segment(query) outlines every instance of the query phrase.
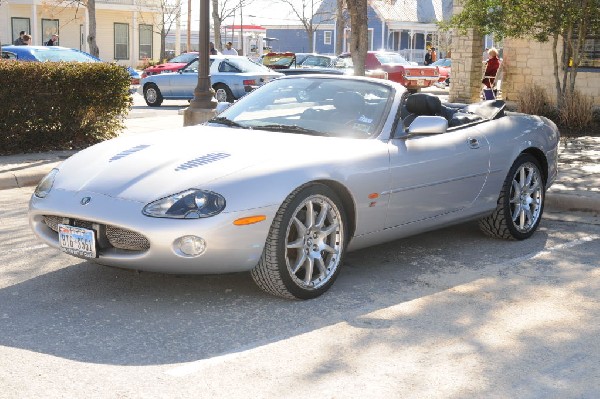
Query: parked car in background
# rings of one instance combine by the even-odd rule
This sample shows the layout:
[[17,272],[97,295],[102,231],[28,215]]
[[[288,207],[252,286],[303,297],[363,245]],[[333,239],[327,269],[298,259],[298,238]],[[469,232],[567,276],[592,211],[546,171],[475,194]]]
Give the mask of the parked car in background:
[[[326,74],[341,75],[346,74],[345,70],[335,67],[335,61],[332,61],[330,58],[311,53],[300,53],[304,62],[309,61],[308,65],[299,64],[299,54],[290,52],[279,53],[277,52],[271,52],[264,55],[261,60],[262,64],[270,68],[286,75],[313,74]],[[327,66],[313,65],[321,62],[319,57],[323,57],[324,60],[323,65],[329,65]]]
[[[406,89],[394,81],[352,76],[285,76],[258,88],[204,124],[139,135],[127,135],[92,146],[70,157],[41,180],[29,202],[29,225],[43,242],[68,254],[100,264],[154,272],[185,274],[249,272],[257,285],[266,292],[289,299],[310,299],[327,292],[343,269],[346,252],[475,219],[486,234],[501,239],[522,240],[534,235],[542,219],[546,191],[557,177],[559,133],[555,124],[543,117],[505,111],[502,100],[446,106],[436,96],[420,93],[408,96],[406,108],[410,114],[401,119],[402,103]],[[72,272],[84,279],[93,275],[80,268]],[[377,279],[376,270],[368,270],[369,283]],[[465,246],[473,239],[466,237]]]
[[148,67],[143,70],[142,74],[142,78],[153,75],[158,74],[165,72],[176,72],[198,57],[198,52],[186,52],[188,53],[183,53],[169,60],[168,62]]
[[436,85],[443,88],[449,86],[450,82],[451,64],[451,58],[444,58],[438,60],[431,64],[431,66],[436,66],[439,70],[439,79]]
[[[2,59],[11,59],[19,61],[42,62],[103,62],[102,60],[85,52],[75,49],[57,46],[17,46],[10,45],[6,46],[2,46]],[[131,76],[130,93],[136,92],[140,83],[140,75],[137,71],[130,67],[125,67]]]
[[[439,71],[437,67],[427,66],[420,66],[407,60],[398,53],[386,51],[368,51],[366,55],[365,66],[366,70],[373,70],[380,69],[388,73],[388,79],[399,83],[406,87],[410,93],[417,92],[424,88],[434,85],[439,79]],[[350,53],[344,53],[339,56],[345,58],[351,57]]]
[[[346,75],[354,75],[354,66],[353,61],[351,57],[338,57],[336,64],[336,68],[344,70]],[[365,76],[370,77],[382,79],[388,79],[388,73],[380,69],[368,70],[368,68],[365,72]]]
[[[209,71],[212,87],[215,91],[215,96],[218,102],[232,102],[267,82],[283,75],[264,66],[256,63],[243,56],[221,55],[211,55]],[[152,75],[142,79],[140,90],[148,106],[160,106],[164,99],[179,99],[190,100],[194,98],[194,90],[198,82],[198,57],[177,72],[171,72]]]
[[298,67],[305,68],[312,68],[316,67],[327,68],[335,68],[337,67],[339,57],[335,56],[314,54],[309,54],[311,55],[306,56],[302,61],[298,62]]

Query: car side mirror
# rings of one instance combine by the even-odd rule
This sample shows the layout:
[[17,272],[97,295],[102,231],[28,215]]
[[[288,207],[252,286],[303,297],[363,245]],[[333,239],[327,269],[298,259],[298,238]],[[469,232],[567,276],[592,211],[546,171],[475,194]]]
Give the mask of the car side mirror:
[[444,117],[438,116],[417,116],[412,122],[409,126],[408,131],[408,136],[419,135],[424,135],[445,133],[448,128],[448,121]]

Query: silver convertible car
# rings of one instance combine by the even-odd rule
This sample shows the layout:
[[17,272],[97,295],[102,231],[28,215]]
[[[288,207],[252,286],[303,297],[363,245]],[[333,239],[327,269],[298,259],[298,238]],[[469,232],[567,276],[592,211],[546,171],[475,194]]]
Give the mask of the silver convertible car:
[[268,83],[236,102],[203,125],[117,138],[93,146],[70,157],[41,181],[31,199],[29,215],[32,230],[45,242],[67,253],[102,264],[140,270],[171,273],[221,273],[250,271],[255,282],[265,291],[286,298],[313,299],[328,290],[341,271],[345,252],[477,218],[483,231],[494,237],[520,240],[530,237],[540,224],[546,191],[557,175],[557,148],[560,132],[547,118],[505,111],[503,101],[494,100],[473,104],[442,104],[436,96],[418,93],[401,102],[405,87],[387,80],[348,76],[304,75],[284,77]]

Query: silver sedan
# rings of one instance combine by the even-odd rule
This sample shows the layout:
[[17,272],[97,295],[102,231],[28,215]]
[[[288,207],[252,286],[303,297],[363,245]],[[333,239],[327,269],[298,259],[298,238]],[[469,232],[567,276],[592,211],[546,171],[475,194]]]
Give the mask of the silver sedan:
[[502,100],[444,106],[437,97],[419,93],[404,97],[405,87],[391,81],[349,76],[305,75],[275,79],[238,101],[203,125],[108,140],[75,154],[42,180],[31,199],[29,216],[32,229],[43,241],[65,252],[98,263],[134,269],[171,273],[221,273],[250,271],[255,282],[267,292],[287,298],[311,299],[327,291],[341,271],[345,252],[477,218],[483,231],[494,237],[521,240],[533,235],[541,220],[546,190],[556,178],[559,131],[547,118],[505,111]]

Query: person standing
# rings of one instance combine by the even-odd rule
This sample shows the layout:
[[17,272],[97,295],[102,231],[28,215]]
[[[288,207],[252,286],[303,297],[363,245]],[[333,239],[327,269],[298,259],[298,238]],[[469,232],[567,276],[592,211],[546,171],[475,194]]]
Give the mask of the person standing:
[[31,45],[31,41],[32,39],[30,35],[28,34],[26,34],[23,36],[23,40],[24,44],[22,45]]
[[488,61],[487,59],[484,75],[482,82],[487,88],[491,88],[494,83],[496,75],[500,66],[500,61],[498,58],[498,51],[494,48],[490,48],[488,51]]
[[23,38],[25,34],[25,31],[21,31],[20,30],[19,37],[14,40],[13,45],[25,45]]
[[432,62],[432,57],[431,52],[432,54],[431,48],[428,48],[425,56],[424,63],[425,66],[430,65]]
[[218,55],[219,53],[219,51],[215,49],[214,44],[213,42],[209,42],[209,54],[212,55]]
[[236,49],[232,48],[232,42],[230,41],[226,43],[226,47],[222,52],[222,54],[227,55],[238,55],[238,53]]
[[433,46],[431,49],[431,63],[436,62],[437,60],[437,53],[435,48]]
[[58,40],[58,36],[57,34],[53,34],[49,40],[47,41],[46,45],[49,46],[57,46]]

